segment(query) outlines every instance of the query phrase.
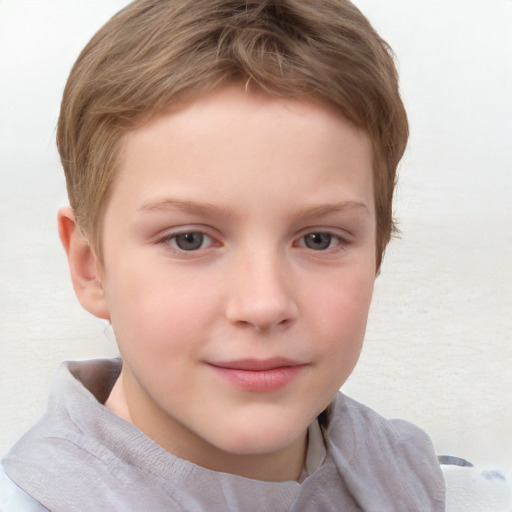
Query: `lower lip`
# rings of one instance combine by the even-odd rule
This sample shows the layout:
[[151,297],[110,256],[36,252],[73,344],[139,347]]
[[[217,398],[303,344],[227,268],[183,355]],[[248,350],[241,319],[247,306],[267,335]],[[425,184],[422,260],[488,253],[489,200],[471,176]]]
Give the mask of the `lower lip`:
[[248,370],[228,368],[209,365],[216,373],[239,389],[254,392],[267,393],[277,391],[289,385],[304,369],[306,365],[287,366],[264,370]]

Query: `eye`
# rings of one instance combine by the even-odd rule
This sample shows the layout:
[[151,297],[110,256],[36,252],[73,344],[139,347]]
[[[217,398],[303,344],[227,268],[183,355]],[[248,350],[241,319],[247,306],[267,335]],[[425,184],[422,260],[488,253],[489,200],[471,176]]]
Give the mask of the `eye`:
[[182,251],[195,251],[204,248],[212,244],[212,239],[207,235],[201,232],[187,232],[173,235],[167,238],[167,242],[171,244],[174,247]]
[[324,232],[313,232],[305,235],[302,239],[300,245],[308,248],[313,250],[320,251],[324,250],[329,249],[337,245],[341,242],[340,237],[334,235],[330,233]]

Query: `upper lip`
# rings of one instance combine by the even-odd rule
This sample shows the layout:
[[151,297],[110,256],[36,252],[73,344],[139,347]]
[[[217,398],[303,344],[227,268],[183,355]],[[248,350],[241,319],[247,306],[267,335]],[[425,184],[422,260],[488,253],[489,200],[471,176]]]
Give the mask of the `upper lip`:
[[261,359],[244,359],[228,361],[209,362],[213,366],[228,369],[236,369],[250,371],[262,371],[285,367],[302,366],[304,363],[285,358],[277,357],[279,358]]

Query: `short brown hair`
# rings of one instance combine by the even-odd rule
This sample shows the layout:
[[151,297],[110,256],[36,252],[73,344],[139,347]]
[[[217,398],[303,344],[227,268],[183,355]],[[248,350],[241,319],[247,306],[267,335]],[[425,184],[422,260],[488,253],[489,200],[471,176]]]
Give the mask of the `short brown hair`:
[[84,48],[72,70],[64,92],[58,126],[57,143],[66,176],[69,198],[79,226],[88,235],[95,250],[101,255],[101,223],[119,163],[121,139],[126,132],[155,115],[225,83],[249,81],[268,94],[289,97],[313,97],[330,104],[349,120],[366,131],[371,138],[374,155],[374,188],[377,222],[376,248],[377,268],[394,229],[392,202],[397,166],[406,146],[408,135],[407,117],[398,91],[398,78],[391,50],[357,8],[347,0],[136,0],[108,21]]

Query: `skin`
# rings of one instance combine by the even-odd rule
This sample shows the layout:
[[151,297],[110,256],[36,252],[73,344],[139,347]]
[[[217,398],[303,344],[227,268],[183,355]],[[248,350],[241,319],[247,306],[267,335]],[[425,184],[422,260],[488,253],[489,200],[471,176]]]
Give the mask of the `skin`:
[[[372,176],[372,153],[369,137],[327,106],[307,100],[279,99],[231,85],[214,91],[174,113],[163,114],[123,138],[123,161],[105,214],[102,235],[104,257],[99,260],[79,232],[70,208],[59,211],[60,235],[68,255],[75,291],[85,309],[111,321],[123,362],[123,370],[106,405],[173,454],[207,468],[262,480],[295,480],[302,470],[307,446],[307,427],[329,403],[354,368],[361,350],[375,278],[375,215]],[[216,371],[217,362],[249,359],[263,361],[278,357],[290,359],[301,365],[285,385],[270,391],[242,389]]]

